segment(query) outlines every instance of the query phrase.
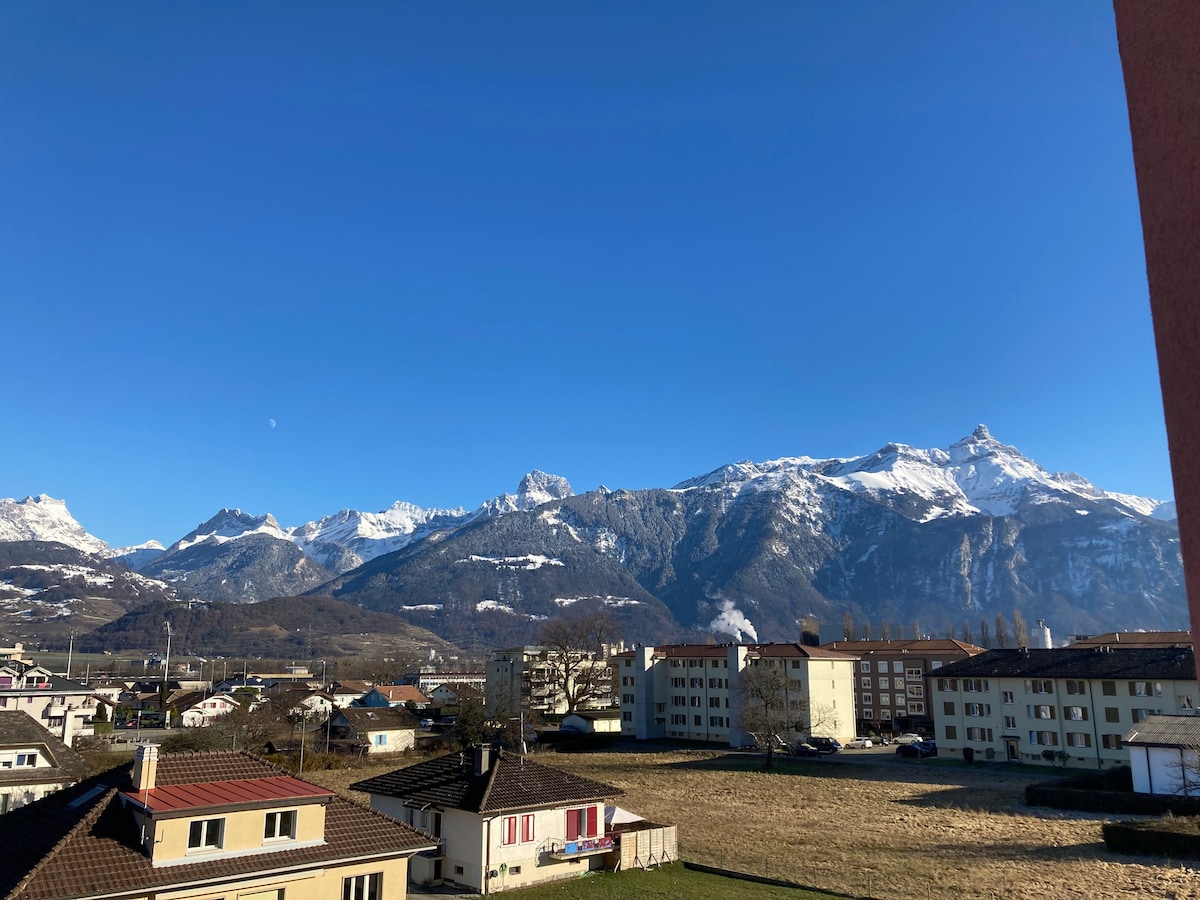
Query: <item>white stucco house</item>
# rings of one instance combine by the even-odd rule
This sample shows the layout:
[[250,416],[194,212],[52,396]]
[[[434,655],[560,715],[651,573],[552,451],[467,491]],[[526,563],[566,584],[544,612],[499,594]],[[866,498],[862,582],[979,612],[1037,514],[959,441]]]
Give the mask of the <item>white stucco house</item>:
[[374,754],[403,752],[414,748],[418,722],[406,709],[389,707],[363,708],[351,707],[334,711],[326,725],[330,745],[342,750],[351,750]]
[[1123,742],[1128,751],[1135,792],[1164,795],[1200,796],[1200,715],[1151,715],[1140,722],[1125,736]]
[[618,788],[533,762],[524,757],[484,747],[450,754],[350,785],[352,789],[369,793],[372,808],[430,833],[442,841],[441,854],[413,858],[410,870],[412,881],[423,885],[452,884],[485,894],[571,877],[605,866],[605,858],[614,850],[614,836],[606,826],[605,803],[625,793]]
[[182,712],[180,716],[180,725],[184,727],[201,727],[209,725],[239,707],[240,703],[228,694],[217,694],[203,699]]

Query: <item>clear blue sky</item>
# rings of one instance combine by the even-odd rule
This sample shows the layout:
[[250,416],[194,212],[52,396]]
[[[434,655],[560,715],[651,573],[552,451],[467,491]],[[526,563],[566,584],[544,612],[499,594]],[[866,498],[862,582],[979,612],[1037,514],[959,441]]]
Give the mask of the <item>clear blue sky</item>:
[[225,505],[299,524],[345,507],[378,511],[400,498],[424,506],[476,506],[538,468],[568,477],[575,489],[664,487],[735,460],[867,454],[888,441],[944,447],[981,423],[1050,470],[1076,470],[1104,488],[1158,497],[1171,495],[1123,88],[1111,8],[1106,2],[740,3],[690,2],[109,4],[13,1],[0,5],[0,252],[4,377],[0,496],[60,496],[89,531],[114,545],[178,538]]

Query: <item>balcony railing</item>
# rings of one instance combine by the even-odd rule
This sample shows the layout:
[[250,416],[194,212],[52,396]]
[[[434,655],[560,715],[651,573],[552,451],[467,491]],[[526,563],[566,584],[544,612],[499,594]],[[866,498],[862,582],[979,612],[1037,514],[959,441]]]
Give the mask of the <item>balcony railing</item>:
[[548,854],[551,858],[560,860],[581,858],[606,853],[612,850],[615,842],[610,834],[598,837],[568,841],[553,839],[547,842],[546,849]]

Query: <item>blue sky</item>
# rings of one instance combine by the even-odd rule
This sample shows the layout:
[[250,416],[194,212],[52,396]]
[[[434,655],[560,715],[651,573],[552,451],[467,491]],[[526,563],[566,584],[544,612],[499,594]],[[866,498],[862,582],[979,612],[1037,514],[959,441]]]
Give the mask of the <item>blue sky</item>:
[[0,12],[0,265],[5,381],[0,496],[60,496],[89,531],[114,545],[178,538],[225,505],[299,524],[346,507],[378,511],[400,498],[424,506],[476,506],[538,468],[568,477],[575,489],[665,487],[733,460],[867,454],[888,441],[944,447],[981,423],[1050,470],[1076,470],[1106,489],[1166,498],[1171,492],[1127,120],[1111,7],[1101,2],[952,3],[541,3],[179,4],[5,3]]

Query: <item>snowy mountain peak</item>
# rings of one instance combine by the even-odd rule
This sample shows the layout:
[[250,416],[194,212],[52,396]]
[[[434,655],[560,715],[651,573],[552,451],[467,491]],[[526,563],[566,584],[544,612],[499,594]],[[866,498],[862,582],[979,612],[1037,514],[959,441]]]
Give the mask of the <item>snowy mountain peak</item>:
[[276,519],[270,513],[260,516],[255,516],[236,509],[223,508],[207,522],[203,523],[169,549],[175,550],[184,549],[206,541],[214,543],[222,543],[252,534],[263,534],[287,541],[290,537],[279,525]]
[[9,499],[0,499],[0,541],[43,541],[60,543],[90,553],[101,553],[108,549],[105,542],[91,535],[73,518],[64,501],[53,498],[43,493],[35,497],[29,496],[21,500]]
[[571,497],[574,493],[567,479],[537,470],[533,470],[522,478],[516,494],[504,494],[482,504],[476,514],[485,516],[502,515],[511,512],[529,510],[546,503]]

